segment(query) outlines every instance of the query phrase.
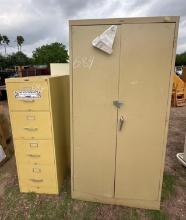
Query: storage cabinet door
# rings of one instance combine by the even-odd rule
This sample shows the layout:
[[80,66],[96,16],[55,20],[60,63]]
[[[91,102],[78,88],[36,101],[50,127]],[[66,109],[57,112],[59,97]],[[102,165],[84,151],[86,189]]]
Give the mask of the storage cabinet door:
[[118,99],[118,85],[119,63],[119,36],[120,29],[118,28],[113,48],[113,54],[109,55],[92,46],[92,40],[106,30],[111,25],[99,25],[97,26],[73,26],[72,29],[73,62],[72,89],[72,98],[73,114],[72,118],[73,128],[73,150],[72,154],[73,166],[73,186],[72,191],[107,197],[112,197],[114,193],[115,154],[116,141],[117,109],[113,105],[113,100]]
[[164,153],[164,145],[166,141],[165,130],[169,88],[170,84],[171,64],[172,58],[175,24],[169,23],[152,23],[150,24],[130,24],[122,25],[121,34],[121,52],[119,94],[119,100],[123,101],[124,105],[118,110],[118,124],[121,116],[124,116],[124,123],[121,132],[118,128],[117,139],[117,151],[115,195],[118,198],[146,200],[158,200],[160,185],[160,179],[162,172]]

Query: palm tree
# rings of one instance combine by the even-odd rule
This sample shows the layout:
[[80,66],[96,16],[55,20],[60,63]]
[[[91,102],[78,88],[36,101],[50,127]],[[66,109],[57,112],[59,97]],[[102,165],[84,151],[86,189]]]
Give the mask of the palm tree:
[[3,38],[1,34],[0,35],[0,47],[2,44]]
[[5,52],[5,56],[6,54],[6,49],[10,41],[8,37],[5,35],[2,36],[2,41],[4,46]]
[[18,52],[21,51],[21,47],[24,41],[24,40],[23,36],[19,35],[21,36],[17,36],[17,40]]
[[0,35],[0,46],[2,44],[3,38],[1,34]]

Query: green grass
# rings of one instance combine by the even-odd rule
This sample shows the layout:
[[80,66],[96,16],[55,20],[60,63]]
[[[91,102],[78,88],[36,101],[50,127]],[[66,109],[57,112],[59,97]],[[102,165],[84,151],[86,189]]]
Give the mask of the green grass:
[[165,171],[163,180],[162,193],[162,201],[169,199],[171,195],[173,195],[175,191],[176,177],[170,174],[171,173],[166,173]]
[[169,218],[167,214],[162,211],[146,211],[146,216],[150,217],[151,220],[169,220]]
[[[163,180],[162,193],[161,200],[162,202],[169,199],[175,192],[175,188],[176,180],[175,176],[174,176],[169,173],[165,172],[164,175]],[[169,220],[169,216],[161,210],[159,211],[153,211],[149,210],[151,211],[146,211],[146,216],[150,217],[151,220]]]
[[[169,218],[167,214],[162,211],[151,211],[140,209],[130,208],[119,206],[115,206],[89,202],[74,200],[71,199],[70,192],[70,185],[68,180],[64,186],[61,196],[43,195],[38,195],[34,193],[20,193],[19,190],[18,185],[13,184],[6,187],[3,204],[3,210],[5,210],[2,219],[9,220],[15,219],[19,220],[23,219],[38,220],[40,219],[45,220],[61,220],[65,219],[74,220],[93,220],[98,218],[101,219],[106,219],[111,216],[113,219],[120,220],[139,220],[143,219],[152,220],[168,220]],[[175,191],[175,184],[176,180],[175,177],[168,173],[165,173],[164,176],[162,196],[162,201],[169,199],[173,195]],[[1,214],[0,217],[1,220]]]
[[0,173],[0,181],[1,181],[8,176],[7,175],[7,174]]

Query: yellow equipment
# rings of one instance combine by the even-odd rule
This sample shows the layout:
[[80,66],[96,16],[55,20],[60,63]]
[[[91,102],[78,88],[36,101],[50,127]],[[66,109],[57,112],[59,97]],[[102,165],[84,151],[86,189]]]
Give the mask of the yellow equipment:
[[176,107],[185,105],[186,95],[186,83],[181,79],[180,78],[180,77],[175,74],[174,75],[173,83],[172,96],[172,106],[175,106]]

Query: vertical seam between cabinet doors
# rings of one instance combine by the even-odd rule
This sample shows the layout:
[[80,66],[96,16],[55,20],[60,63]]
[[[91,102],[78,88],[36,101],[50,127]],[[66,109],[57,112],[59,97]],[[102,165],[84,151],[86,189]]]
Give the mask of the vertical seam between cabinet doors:
[[174,35],[172,45],[171,58],[170,67],[169,80],[168,93],[166,104],[165,122],[164,126],[163,137],[162,144],[163,148],[161,154],[161,161],[160,174],[158,191],[157,200],[161,200],[161,196],[160,198],[161,192],[161,187],[163,182],[165,158],[166,150],[166,145],[168,136],[168,129],[169,121],[168,121],[170,114],[170,108],[171,108],[170,104],[171,100],[170,101],[171,95],[172,86],[173,78],[173,69],[174,63],[173,65],[174,55],[175,57],[174,53],[176,49],[175,40],[176,38],[177,40],[177,28],[178,24],[176,23],[174,23]]
[[[116,184],[116,174],[117,168],[116,170],[117,166],[116,168],[117,164],[117,148],[118,140],[117,142],[118,138],[118,118],[119,112],[118,108],[116,108],[117,112],[116,117],[116,139],[115,154],[114,169],[114,185],[113,198],[115,198]],[[118,75],[117,90],[117,97],[119,100],[119,93],[120,77],[120,72],[121,68],[120,68],[121,52],[121,41],[122,25],[120,24],[118,24],[119,28],[119,60]]]

